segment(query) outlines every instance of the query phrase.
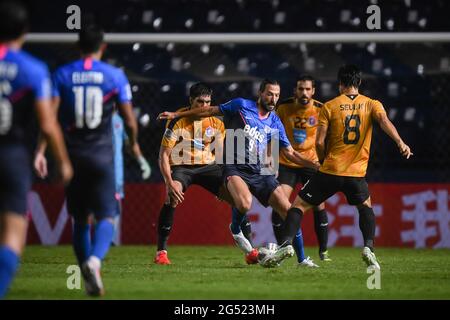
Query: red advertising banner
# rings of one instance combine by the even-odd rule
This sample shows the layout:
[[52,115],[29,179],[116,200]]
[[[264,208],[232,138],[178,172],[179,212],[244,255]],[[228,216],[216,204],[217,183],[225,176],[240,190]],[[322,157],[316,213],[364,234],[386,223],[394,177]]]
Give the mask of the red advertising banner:
[[[450,184],[392,184],[376,183],[369,186],[377,222],[376,239],[376,246],[450,248],[450,227],[449,196]],[[185,195],[185,201],[176,209],[174,226],[168,244],[219,245],[234,244],[228,228],[231,218],[231,210],[227,204],[219,201],[211,194],[199,187],[193,185]],[[123,204],[121,232],[123,244],[152,244],[156,242],[158,216],[165,197],[165,184],[127,184],[125,191],[126,195]],[[33,192],[29,194],[28,203],[30,218],[30,225],[27,243],[57,244],[71,242],[71,220],[64,206],[64,193],[62,189],[47,185],[36,185]],[[358,222],[357,208],[347,205],[344,194],[338,193],[326,201],[326,207],[329,219],[329,246],[362,246],[362,238]],[[248,214],[252,223],[255,244],[260,245],[274,241],[271,224],[271,209],[262,207],[254,198],[253,208]],[[316,245],[312,213],[305,216],[302,228],[306,245]]]

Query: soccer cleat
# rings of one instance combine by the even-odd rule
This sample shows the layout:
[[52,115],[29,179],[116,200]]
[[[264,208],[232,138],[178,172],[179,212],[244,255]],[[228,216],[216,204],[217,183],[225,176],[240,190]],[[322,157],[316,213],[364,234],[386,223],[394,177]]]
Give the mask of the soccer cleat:
[[245,260],[247,264],[254,264],[258,263],[258,253],[259,255],[258,249],[254,248],[251,252],[245,255]]
[[166,250],[160,250],[159,252],[158,250],[154,259],[154,261],[156,264],[163,265],[170,265],[171,263],[168,257],[167,252]]
[[319,252],[319,256],[321,261],[330,262],[333,260],[329,257],[329,255],[328,251],[323,251],[325,252]]
[[284,259],[294,256],[295,252],[291,244],[286,246],[280,247],[275,251],[269,251],[267,255],[263,257],[260,261],[260,264],[264,267],[270,268],[274,267],[279,266]]
[[312,261],[314,260],[311,260],[309,256],[307,257],[303,260],[303,261],[298,264],[298,266],[310,268],[318,268],[319,266]]
[[368,247],[364,247],[362,254],[362,258],[365,263],[366,263],[368,267],[374,268],[378,270],[380,270],[380,266],[374,253]]
[[231,223],[230,226],[230,231],[234,239],[237,246],[246,254],[248,254],[252,252],[253,248],[251,244],[247,238],[246,239],[241,230],[238,234],[234,234],[231,229]]
[[105,294],[100,272],[100,261],[96,258],[91,257],[86,261],[82,264],[81,271],[85,282],[85,286],[86,292],[89,296],[103,296]]

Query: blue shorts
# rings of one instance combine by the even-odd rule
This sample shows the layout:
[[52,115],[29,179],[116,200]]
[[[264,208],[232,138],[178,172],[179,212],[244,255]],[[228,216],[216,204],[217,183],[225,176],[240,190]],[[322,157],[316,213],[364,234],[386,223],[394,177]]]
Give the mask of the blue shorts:
[[115,183],[114,166],[112,161],[99,161],[94,158],[84,157],[79,157],[71,156],[71,160],[74,170],[74,177],[66,189],[67,206],[69,214],[77,218],[82,218],[87,216],[92,213],[98,221],[103,218],[115,217],[117,210],[117,201],[115,197]]
[[2,146],[0,144],[0,213],[12,212],[25,215],[27,210],[27,194],[31,187],[31,164],[28,151],[25,147],[16,145]]
[[249,188],[250,192],[258,199],[260,203],[266,207],[270,206],[269,205],[269,199],[274,190],[280,185],[273,175],[262,175],[248,171],[239,167],[235,165],[223,165],[223,179],[226,186],[230,176],[238,176],[242,178]]

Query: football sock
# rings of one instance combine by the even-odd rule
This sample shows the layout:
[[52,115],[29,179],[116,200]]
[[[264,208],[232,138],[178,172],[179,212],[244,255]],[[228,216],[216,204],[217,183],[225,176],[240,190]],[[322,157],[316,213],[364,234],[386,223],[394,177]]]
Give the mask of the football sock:
[[174,218],[175,208],[174,208],[168,204],[164,204],[160,212],[158,224],[158,251],[165,250],[167,249],[167,243],[173,224]]
[[252,245],[253,246],[252,240],[252,236],[251,223],[248,218],[246,214],[240,226],[241,230],[242,230],[243,234]]
[[107,219],[102,219],[98,221],[95,227],[95,232],[91,255],[97,257],[100,261],[105,257],[110,247],[114,231],[114,225]]
[[0,246],[0,300],[5,296],[8,289],[11,283],[18,268],[19,264],[19,256],[13,251],[9,247],[2,245],[4,246]]
[[366,206],[362,206],[358,208],[359,214],[359,226],[363,236],[364,242],[364,246],[370,248],[372,252],[373,250],[375,234],[375,215],[373,209]]
[[245,213],[241,213],[238,209],[233,207],[232,210],[232,218],[231,227],[230,227],[233,234],[239,234],[239,233],[241,230],[241,225],[244,220],[246,214]]
[[279,213],[274,210],[272,212],[272,224],[274,235],[278,244],[281,244],[283,230],[283,220]]
[[90,254],[91,245],[90,232],[90,224],[80,223],[74,222],[72,239],[73,241],[73,246],[76,257],[79,265],[86,261]]
[[305,258],[304,249],[303,238],[301,229],[300,228],[294,238],[293,242],[293,246],[297,256],[297,259],[299,263],[303,261]]
[[314,225],[317,238],[319,245],[319,252],[323,252],[327,251],[328,233],[328,219],[327,212],[324,210],[314,210]]
[[288,210],[286,219],[285,220],[283,226],[283,231],[282,244],[283,246],[292,244],[292,242],[300,227],[301,221],[303,216],[303,212],[298,208],[292,208]]

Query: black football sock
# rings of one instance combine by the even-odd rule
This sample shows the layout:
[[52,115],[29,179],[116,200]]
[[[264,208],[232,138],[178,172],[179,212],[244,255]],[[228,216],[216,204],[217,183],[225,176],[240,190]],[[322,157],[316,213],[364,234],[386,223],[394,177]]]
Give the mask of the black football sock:
[[364,246],[370,248],[373,252],[375,233],[375,215],[373,209],[369,207],[365,206],[358,207],[359,215],[359,226],[363,236],[364,242]]
[[314,210],[314,223],[315,231],[319,245],[319,252],[323,252],[327,251],[328,233],[328,221],[327,212],[324,210]]
[[173,224],[175,208],[174,208],[168,204],[164,204],[160,212],[158,223],[158,251],[167,249],[167,243],[171,230]]
[[303,211],[298,208],[292,208],[288,210],[286,219],[285,220],[283,225],[283,229],[282,246],[291,245],[292,245],[292,242],[300,227],[302,218],[303,216]]
[[244,236],[247,238],[252,246],[253,248],[252,236],[251,223],[248,218],[246,214],[240,226]]
[[279,213],[274,210],[272,212],[272,224],[274,235],[278,244],[282,244],[283,224],[284,222],[282,218],[279,214]]

